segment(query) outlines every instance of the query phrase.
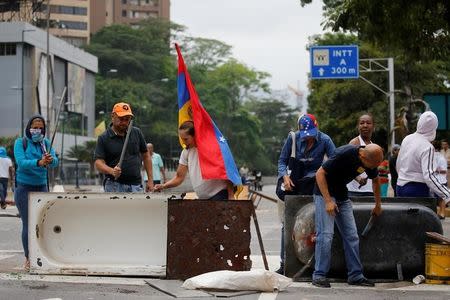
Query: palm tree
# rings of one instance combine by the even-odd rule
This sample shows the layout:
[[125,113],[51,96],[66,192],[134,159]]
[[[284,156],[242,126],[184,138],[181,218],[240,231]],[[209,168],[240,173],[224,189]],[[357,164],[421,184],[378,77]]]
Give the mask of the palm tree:
[[88,162],[90,166],[90,177],[93,178],[95,173],[94,160],[94,153],[96,146],[97,141],[93,140],[95,141],[87,141],[83,144],[81,145],[77,145],[77,147],[73,146],[67,151],[66,156],[73,159],[77,159],[79,161],[84,162]]

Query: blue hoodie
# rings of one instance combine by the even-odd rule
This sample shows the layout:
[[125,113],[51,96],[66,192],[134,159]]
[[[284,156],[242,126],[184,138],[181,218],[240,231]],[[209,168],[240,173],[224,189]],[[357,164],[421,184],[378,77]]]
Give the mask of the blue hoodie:
[[[44,130],[43,134],[45,135],[45,121],[41,115],[36,115],[31,117],[25,130],[25,133],[27,141],[27,146],[25,152],[23,145],[23,138],[19,137],[15,142],[14,149],[14,155],[17,166],[16,179],[17,183],[21,184],[37,186],[38,185],[47,185],[47,168],[38,166],[37,162],[41,159],[44,153],[41,147],[41,143],[34,143],[31,138],[30,128],[33,120],[37,118],[41,119],[44,123]],[[48,166],[54,168],[59,164],[53,148],[49,151],[53,158],[52,163]],[[45,137],[43,142],[47,149],[50,145],[50,142]]]
[[7,152],[5,147],[0,147],[0,158],[7,158],[8,156],[7,157]]

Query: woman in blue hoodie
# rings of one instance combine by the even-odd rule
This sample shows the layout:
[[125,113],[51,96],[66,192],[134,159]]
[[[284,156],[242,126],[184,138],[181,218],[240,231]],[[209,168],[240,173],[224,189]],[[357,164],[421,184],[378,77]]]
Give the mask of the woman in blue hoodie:
[[22,231],[22,242],[26,259],[24,267],[28,271],[30,266],[28,246],[28,196],[29,192],[48,192],[48,185],[47,181],[48,167],[56,167],[58,164],[58,160],[55,154],[54,149],[50,149],[50,144],[49,140],[45,138],[46,127],[44,118],[39,115],[34,115],[28,122],[25,132],[25,137],[20,137],[15,141],[14,150],[14,155],[17,166],[16,180],[15,199],[16,205],[19,211],[23,226]]

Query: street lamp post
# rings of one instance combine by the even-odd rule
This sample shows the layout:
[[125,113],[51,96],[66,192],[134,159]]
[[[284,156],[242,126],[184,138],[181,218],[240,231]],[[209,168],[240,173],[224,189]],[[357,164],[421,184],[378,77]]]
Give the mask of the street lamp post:
[[75,151],[76,155],[75,168],[75,189],[80,189],[79,182],[79,171],[78,160],[79,162],[78,155],[78,150],[77,137],[77,133],[75,133]]
[[64,155],[64,145],[65,127],[65,114],[63,114],[60,117],[61,122],[62,120],[62,136],[61,147],[60,166],[60,175],[61,183],[64,184],[65,178],[63,167]]
[[[50,56],[50,51],[49,47],[50,47],[49,43],[50,37],[50,0],[48,0],[47,6],[46,31],[47,39],[46,43],[47,49],[46,49],[47,71],[47,78],[46,83],[47,91],[47,95],[46,104],[47,102],[46,115],[47,113],[46,120],[47,118],[46,124],[47,128],[50,128],[50,89],[50,82],[49,84],[51,74],[50,61],[51,63]],[[47,132],[48,137],[50,137],[50,130],[48,130],[48,134]]]
[[[78,151],[77,132],[74,131],[76,130],[72,130],[73,135],[74,133],[75,145],[75,189],[80,189],[79,182],[79,168],[78,161],[79,163],[78,155]],[[75,105],[75,104],[69,101],[70,102],[66,102],[67,105]],[[70,115],[71,111],[68,111],[68,119],[70,119]],[[82,114],[80,114],[80,115],[81,119],[81,123],[83,120]]]
[[21,35],[22,37],[22,47],[21,66],[22,70],[21,75],[21,102],[21,134],[23,134],[24,130],[24,106],[25,102],[24,97],[25,97],[24,86],[24,81],[25,77],[24,74],[25,70],[24,63],[24,56],[25,46],[24,37],[24,33],[27,32],[36,31],[33,29],[22,29]]
[[[105,111],[105,117],[107,113],[109,110],[110,112],[110,108],[108,107],[109,101],[108,97],[105,101],[105,108],[104,113]],[[107,72],[107,76],[108,74],[112,74],[111,76],[113,76],[113,74],[116,74],[118,73],[118,70],[116,69],[110,69]],[[113,93],[112,89],[110,89],[108,94],[110,95],[110,99],[111,97],[112,99]]]

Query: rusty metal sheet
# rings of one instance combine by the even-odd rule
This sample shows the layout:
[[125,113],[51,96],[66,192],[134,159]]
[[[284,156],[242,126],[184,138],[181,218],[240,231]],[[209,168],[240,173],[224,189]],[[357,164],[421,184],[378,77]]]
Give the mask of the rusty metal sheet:
[[237,201],[196,200],[192,201],[182,200],[170,200],[168,206],[168,233],[167,256],[167,279],[184,279],[208,272],[220,270],[246,271],[251,269],[250,250],[250,219],[252,212],[252,202],[247,200]]

